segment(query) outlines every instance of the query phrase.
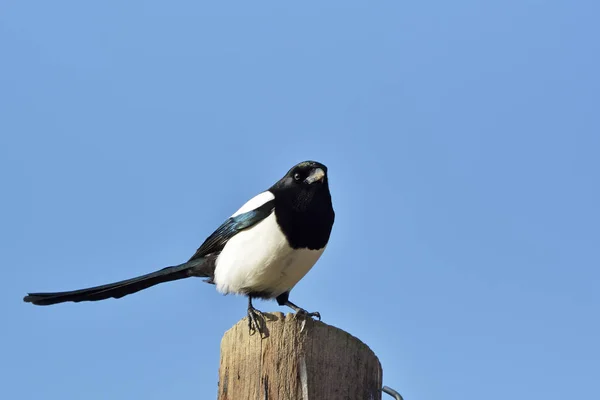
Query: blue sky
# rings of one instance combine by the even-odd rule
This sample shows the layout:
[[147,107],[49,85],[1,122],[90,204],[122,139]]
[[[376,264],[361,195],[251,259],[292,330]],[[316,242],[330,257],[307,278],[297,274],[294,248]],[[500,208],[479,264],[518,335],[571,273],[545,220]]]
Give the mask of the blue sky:
[[[330,1],[325,4],[288,2],[104,1],[4,1],[0,7],[0,166],[2,181],[0,240],[3,261],[0,302],[3,317],[0,397],[8,399],[205,399],[216,398],[220,337],[246,313],[245,298],[221,295],[199,279],[170,282],[119,300],[37,307],[21,302],[26,291],[68,290],[120,280],[187,260],[206,236],[247,199],[271,185],[296,162],[313,158],[328,165],[337,218],[330,245],[319,263],[294,290],[290,299],[308,309],[321,311],[324,321],[358,336],[376,352],[384,368],[384,383],[401,392],[406,400],[465,399],[597,398],[600,367],[600,206],[600,99],[598,2],[519,1],[385,2]],[[287,311],[274,303],[256,302],[261,310]]]

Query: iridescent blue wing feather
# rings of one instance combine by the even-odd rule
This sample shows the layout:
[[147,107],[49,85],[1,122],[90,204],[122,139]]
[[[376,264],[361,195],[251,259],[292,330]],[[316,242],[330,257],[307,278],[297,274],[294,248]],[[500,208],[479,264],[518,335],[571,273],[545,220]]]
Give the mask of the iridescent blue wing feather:
[[270,200],[259,207],[253,210],[229,218],[216,230],[207,238],[190,259],[190,261],[212,254],[220,252],[224,247],[228,240],[234,236],[239,232],[256,224],[270,215],[274,208],[275,200]]

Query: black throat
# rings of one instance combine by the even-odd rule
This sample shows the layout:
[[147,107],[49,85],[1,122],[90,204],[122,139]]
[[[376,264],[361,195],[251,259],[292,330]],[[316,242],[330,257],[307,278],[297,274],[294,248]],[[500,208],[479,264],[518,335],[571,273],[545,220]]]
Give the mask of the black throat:
[[275,195],[275,214],[277,222],[287,239],[290,246],[295,249],[305,248],[313,250],[323,249],[328,242],[332,229],[335,216],[329,191],[327,186],[313,192],[299,194],[283,190],[279,191],[275,188],[269,189]]

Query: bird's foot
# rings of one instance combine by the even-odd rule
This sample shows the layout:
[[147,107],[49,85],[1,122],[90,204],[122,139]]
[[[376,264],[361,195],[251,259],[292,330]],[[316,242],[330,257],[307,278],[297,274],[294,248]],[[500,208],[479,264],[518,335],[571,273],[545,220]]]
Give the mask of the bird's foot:
[[264,331],[265,319],[263,313],[251,306],[248,309],[248,314],[249,334],[252,335],[258,331],[262,335]]
[[312,318],[317,317],[321,321],[321,316],[319,312],[309,312],[293,303],[289,300],[288,296],[289,292],[287,292],[277,297],[278,304],[283,306],[287,306],[294,310],[296,313],[295,317],[302,317],[306,322],[306,318]]
[[321,316],[319,312],[309,312],[301,308],[300,307],[297,311],[296,309],[296,316],[305,318],[307,317],[312,318],[316,317],[319,321],[321,320]]

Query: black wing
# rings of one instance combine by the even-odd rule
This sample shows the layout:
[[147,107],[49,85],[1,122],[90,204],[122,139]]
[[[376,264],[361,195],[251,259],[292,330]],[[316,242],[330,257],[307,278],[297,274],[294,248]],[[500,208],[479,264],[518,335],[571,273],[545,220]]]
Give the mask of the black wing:
[[250,227],[261,221],[271,214],[274,208],[275,200],[270,200],[261,206],[255,209],[227,219],[215,232],[211,234],[197,250],[188,262],[214,253],[219,252],[223,249],[228,240],[242,230]]

